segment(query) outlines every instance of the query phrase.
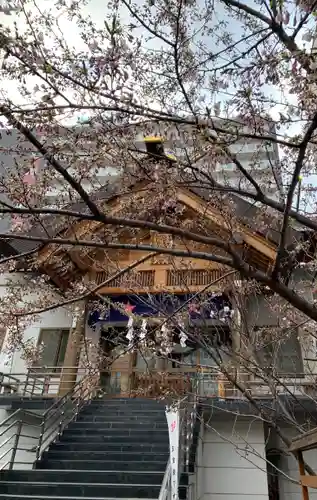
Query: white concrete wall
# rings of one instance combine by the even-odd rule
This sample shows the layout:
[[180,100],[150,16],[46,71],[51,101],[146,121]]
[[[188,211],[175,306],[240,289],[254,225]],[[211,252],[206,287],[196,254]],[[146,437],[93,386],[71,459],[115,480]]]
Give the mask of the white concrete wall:
[[268,500],[268,488],[265,457],[265,443],[263,423],[252,419],[242,420],[233,418],[228,421],[210,420],[205,426],[203,439],[202,462],[203,472],[200,476],[203,483],[203,500]]
[[[32,466],[36,456],[36,452],[31,450],[38,444],[40,434],[41,412],[33,412],[40,418],[32,417],[32,426],[30,421],[27,423],[25,422],[22,427],[18,447],[23,449],[16,450],[15,463],[14,468],[25,469],[32,468]],[[0,423],[2,422],[12,415],[12,419],[8,420],[6,424],[1,426],[0,431],[0,467],[8,468],[7,462],[11,461],[12,449],[15,443],[15,439],[18,428],[18,424],[12,425],[19,419],[19,415],[13,415],[16,413],[0,407]]]
[[[35,416],[21,416],[21,414],[15,415],[15,412],[10,411],[0,408],[0,423],[12,415],[12,417],[6,424],[1,426],[0,430],[1,434],[0,439],[0,468],[8,468],[12,455],[12,448],[15,444],[16,435],[18,431],[18,420],[22,419],[23,423],[18,444],[18,449],[15,456],[13,469],[31,469],[36,458],[36,448],[39,442],[44,410],[32,411]],[[58,433],[59,429],[59,422],[58,413],[53,410],[51,415],[46,422],[44,433],[44,439],[42,445],[46,450],[50,443],[54,440]],[[72,418],[74,412],[70,411],[67,414],[67,421]]]
[[[59,308],[39,314],[39,319],[26,329],[24,333],[24,339],[27,340],[32,339],[36,344],[38,340],[41,328],[64,328],[66,329],[71,328],[72,322],[72,316],[66,308]],[[17,349],[10,362],[7,364],[8,358],[5,352],[6,341],[5,339],[0,356],[0,372],[7,373],[25,373],[27,369],[26,361],[21,358],[21,352]],[[6,292],[6,283],[7,275],[0,275],[0,298],[5,296]],[[21,280],[21,274],[17,274],[15,275],[11,274],[8,276],[10,280],[15,276]],[[25,300],[32,301],[32,296],[28,296]],[[56,301],[60,300],[56,294]]]
[[195,465],[195,470],[193,474],[190,474],[188,484],[189,487],[187,496],[188,500],[201,500],[204,495],[204,475],[203,452],[204,433],[205,429],[203,423],[201,423],[198,441],[197,445]]
[[[40,432],[40,427],[36,427],[24,424],[22,428],[18,446],[19,448],[16,453],[14,464],[14,469],[31,469],[36,457],[36,452],[34,449],[38,444]],[[8,468],[7,462],[11,460],[12,452],[11,448],[15,445],[15,435],[17,431],[17,426],[15,426],[2,435],[0,443],[4,443],[10,436],[12,436],[9,442],[8,442],[0,448],[0,453],[2,457],[0,460],[0,467]],[[4,456],[3,456],[6,450],[8,453]],[[38,423],[40,424],[40,419]]]

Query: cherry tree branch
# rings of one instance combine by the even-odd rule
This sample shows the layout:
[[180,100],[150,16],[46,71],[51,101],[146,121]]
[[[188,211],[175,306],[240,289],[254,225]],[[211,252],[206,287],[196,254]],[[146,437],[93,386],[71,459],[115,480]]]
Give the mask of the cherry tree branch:
[[[145,110],[149,108],[144,108],[144,111],[138,111],[116,106],[96,105],[87,105],[72,103],[63,105],[43,105],[42,103],[37,106],[30,108],[21,108],[13,107],[10,111],[14,114],[26,115],[42,111],[48,111],[46,112],[72,109],[76,110],[107,111],[111,111],[125,114],[129,114],[135,116],[146,117],[150,120],[148,121],[173,123],[181,125],[192,125],[201,129],[208,128],[208,126],[200,123],[195,120],[174,115],[162,113],[161,111],[153,110],[150,113]],[[235,137],[258,140],[271,142],[286,147],[298,149],[300,144],[296,142],[290,142],[272,135],[259,134],[241,131],[237,128],[242,124],[236,121],[237,131],[233,132],[231,128],[225,129],[214,123],[212,125],[213,130],[221,134],[230,135]],[[234,126],[234,120],[232,120],[233,124]]]
[[[169,248],[159,247],[153,245],[139,244],[112,243],[108,242],[93,241],[76,239],[50,238],[17,234],[13,234],[9,237],[7,233],[0,233],[0,240],[6,240],[10,238],[18,240],[39,242],[45,244],[54,244],[66,246],[85,247],[108,249],[125,249],[139,251],[147,251],[164,254],[172,255],[180,257],[189,257],[217,262],[226,265],[232,265],[233,263],[232,259],[226,257],[220,256],[205,252],[186,250],[181,250]],[[220,238],[211,238],[213,246],[219,246],[230,253],[230,247],[224,243]],[[174,228],[171,226],[161,226],[164,227],[170,227],[171,231],[157,231],[166,234],[175,234],[174,230],[178,233],[178,228]],[[193,241],[197,241],[195,233],[193,233]],[[190,240],[190,231],[186,240]],[[205,237],[202,238],[206,244]],[[201,243],[202,241],[198,238]]]
[[[220,0],[224,3],[229,6],[234,7],[260,20],[269,26],[283,44],[292,54],[300,63],[305,70],[310,71],[310,64],[308,55],[298,47],[294,40],[292,36],[288,36],[282,26],[274,20],[267,17],[260,12],[237,0]],[[299,58],[298,56],[302,56]]]
[[277,279],[278,275],[281,265],[281,261],[285,253],[285,248],[289,218],[291,207],[293,203],[293,199],[296,187],[299,182],[299,176],[303,165],[308,144],[313,134],[317,127],[317,112],[315,115],[310,125],[307,130],[301,143],[296,161],[294,170],[292,175],[292,179],[288,190],[283,220],[279,245],[274,269],[272,275],[273,279]]
[[308,12],[306,12],[295,28],[291,37],[294,40],[301,29],[307,21],[309,17],[317,6],[317,2],[315,0],[311,6]]
[[168,39],[161,33],[159,33],[155,30],[151,28],[150,23],[150,21],[144,22],[144,20],[138,15],[136,11],[131,8],[131,3],[126,1],[127,0],[121,0],[121,1],[129,11],[133,18],[134,17],[141,25],[141,26],[154,36],[160,39],[169,46],[173,47],[173,43]]
[[[213,241],[212,245],[222,249],[228,253],[230,257],[225,257],[205,252],[171,249],[149,245],[99,242],[80,240],[76,240],[57,238],[50,238],[34,237],[22,235],[13,235],[18,239],[69,246],[86,247],[138,250],[153,252],[171,255],[179,257],[188,257],[220,263],[233,268],[240,272],[244,277],[253,279],[267,286],[274,292],[278,294],[297,309],[305,314],[310,318],[317,321],[317,308],[307,300],[290,288],[274,279],[269,275],[261,271],[254,268],[246,262],[235,252],[230,244],[224,242],[219,238],[210,238],[202,237],[199,240],[194,233],[193,241],[198,241],[206,243],[206,239]],[[156,226],[160,228],[160,232],[164,232],[168,234],[173,234],[173,232],[166,230],[162,231],[162,227]],[[0,234],[0,239],[8,239],[8,234]],[[180,229],[176,228],[172,228],[175,234],[179,234]],[[126,224],[127,228],[130,225]]]
[[118,278],[128,272],[132,270],[136,267],[145,262],[157,254],[156,252],[152,252],[141,258],[117,272],[97,286],[93,288],[87,292],[77,297],[59,302],[52,305],[31,311],[27,311],[22,313],[15,314],[16,317],[35,315],[61,307],[65,307],[80,301],[86,299],[95,294],[113,280]]

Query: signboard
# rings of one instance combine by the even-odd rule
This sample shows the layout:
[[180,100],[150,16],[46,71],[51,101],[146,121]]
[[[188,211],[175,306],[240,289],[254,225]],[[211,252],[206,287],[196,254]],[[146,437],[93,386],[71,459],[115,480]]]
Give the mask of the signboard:
[[179,472],[179,448],[180,426],[180,416],[179,407],[175,405],[171,407],[166,407],[166,416],[168,425],[169,437],[170,454],[171,474],[171,496],[172,500],[178,500]]

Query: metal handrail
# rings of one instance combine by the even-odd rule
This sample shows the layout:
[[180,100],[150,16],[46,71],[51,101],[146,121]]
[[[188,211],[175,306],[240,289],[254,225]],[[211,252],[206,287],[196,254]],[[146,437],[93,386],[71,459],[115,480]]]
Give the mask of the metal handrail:
[[[63,383],[67,383],[67,377],[69,377],[69,382],[73,382],[74,375],[81,374],[86,369],[75,366],[64,366],[60,367],[52,366],[45,366],[41,367],[30,367],[27,372],[21,373],[8,374],[4,372],[0,373],[0,389],[8,390],[8,395],[13,392],[23,396],[31,397],[48,395],[52,396],[59,393],[61,380]],[[56,371],[57,367],[60,371]]]
[[[51,421],[47,421],[49,426],[44,430],[43,434],[42,439],[38,448],[39,451],[37,459],[47,448],[52,441],[61,435],[66,426],[73,421],[77,417],[79,412],[85,404],[87,404],[92,400],[87,401],[82,398],[78,397],[76,401],[81,401],[74,406],[69,413],[63,412],[63,417],[60,421],[57,417],[53,422],[58,424],[53,428]],[[83,395],[90,395],[95,393],[96,388],[90,388],[85,391]],[[45,435],[45,431],[49,431],[47,435]],[[52,437],[53,435],[53,439],[49,439]],[[56,434],[57,429],[58,433]]]
[[[48,367],[33,367],[29,369],[27,373],[8,374],[0,373],[0,391],[2,396],[16,394],[25,397],[57,397],[61,388],[62,383],[65,387],[68,383],[73,383],[75,374],[81,375],[85,369],[76,366],[58,367],[62,370],[56,373],[56,367]],[[214,392],[213,396],[217,395],[226,398],[237,397],[239,393],[230,382],[225,377],[221,377],[221,373],[217,367],[209,367],[201,365],[198,367],[194,366],[183,367],[186,371],[173,369],[165,370],[163,382],[174,381],[176,392],[184,392],[189,391],[185,383],[191,381],[193,377],[198,377],[202,380],[200,385],[202,390],[201,396],[205,395],[208,396],[212,387],[207,385],[205,394],[204,384],[215,383]],[[295,385],[303,390],[315,382],[315,375],[311,373],[286,374],[285,372],[280,382],[276,382],[274,386],[281,387],[292,387]],[[268,385],[262,378],[243,371],[236,367],[237,372],[234,376],[239,380],[241,378],[246,386],[256,397],[259,391],[260,396]],[[142,383],[146,386],[148,377],[152,379],[155,384],[157,379],[161,380],[162,374],[160,370],[155,370],[145,371],[141,368],[135,367],[132,371],[133,375],[144,378]],[[222,379],[217,388],[218,375]],[[182,378],[184,381],[184,388],[181,382]],[[131,370],[125,372],[131,374]],[[153,386],[152,392],[156,389]]]
[[[10,459],[5,462],[0,468],[2,470],[8,466],[12,470],[18,449],[35,453],[35,460],[38,460],[42,454],[53,441],[58,438],[65,427],[78,416],[79,411],[85,404],[89,404],[98,387],[99,378],[97,370],[92,373],[89,373],[76,383],[74,387],[70,391],[57,401],[41,415],[21,409],[17,410],[0,423],[0,428],[6,426],[0,433],[0,437],[4,435],[16,426],[17,428],[16,432],[7,437],[0,445],[0,451],[4,447],[14,438],[14,445],[0,455],[0,460],[11,452]],[[40,433],[39,437],[34,437],[37,442],[32,448],[26,449],[18,445],[21,437],[33,438],[22,433],[22,429],[24,424],[30,425],[39,429]],[[24,416],[31,416],[39,422],[38,424],[30,424],[26,422]]]
[[54,407],[59,406],[66,400],[68,400],[69,397],[74,395],[79,388],[80,388],[82,384],[85,379],[91,377],[91,375],[89,372],[85,377],[77,382],[70,391],[68,391],[65,395],[60,398],[48,408],[44,414],[45,415],[51,411]]
[[163,480],[161,486],[159,495],[158,500],[169,500],[171,497],[171,462],[169,457],[169,459],[164,473]]
[[[89,373],[73,387],[74,388],[64,396],[58,400],[49,408],[44,412],[39,440],[36,453],[36,461],[50,443],[49,437],[54,434],[54,430],[58,432],[56,436],[59,437],[62,431],[78,414],[80,409],[86,404],[90,402],[91,398],[90,396],[96,392],[96,385],[84,388],[83,392],[81,392],[82,388],[85,387],[85,383],[91,382],[98,372],[97,371],[93,374]],[[71,411],[68,413],[65,409],[67,403],[71,403]],[[49,428],[50,434],[45,437],[45,433]],[[53,424],[58,421],[59,421],[57,426],[54,429]],[[78,391],[79,393],[76,398],[75,396]],[[43,448],[43,443],[47,444]],[[61,419],[57,418],[60,414]]]

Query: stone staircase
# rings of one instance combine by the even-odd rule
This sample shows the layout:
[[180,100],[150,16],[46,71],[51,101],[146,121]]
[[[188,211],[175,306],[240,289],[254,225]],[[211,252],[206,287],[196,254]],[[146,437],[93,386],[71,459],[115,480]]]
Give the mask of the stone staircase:
[[[94,400],[82,409],[76,421],[69,424],[57,442],[53,443],[31,470],[5,470],[0,473],[0,499],[23,500],[31,499],[36,500],[85,500],[117,498],[134,499],[158,499],[169,454],[168,432],[164,405],[155,401],[142,399],[106,399],[104,400]],[[180,498],[186,498],[186,478],[183,474],[180,490]]]

